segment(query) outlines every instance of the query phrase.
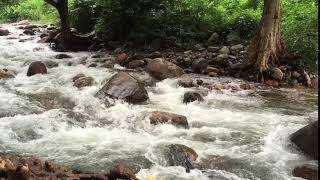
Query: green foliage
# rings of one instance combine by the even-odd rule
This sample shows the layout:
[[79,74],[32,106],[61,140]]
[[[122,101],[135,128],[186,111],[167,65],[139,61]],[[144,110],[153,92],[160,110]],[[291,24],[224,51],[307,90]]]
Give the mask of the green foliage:
[[3,3],[1,6],[0,11],[0,15],[1,21],[8,22],[13,22],[26,19],[32,20],[32,21],[40,23],[55,23],[57,22],[57,18],[58,16],[56,11],[42,0],[16,0],[12,2],[1,2]]
[[300,65],[307,66],[311,69],[316,69],[318,58],[318,41],[318,33],[317,29],[318,25],[318,20],[317,1],[311,0],[293,0],[289,1],[283,1],[282,31],[283,37],[290,52],[299,57],[298,61],[292,62],[291,63],[296,65]]

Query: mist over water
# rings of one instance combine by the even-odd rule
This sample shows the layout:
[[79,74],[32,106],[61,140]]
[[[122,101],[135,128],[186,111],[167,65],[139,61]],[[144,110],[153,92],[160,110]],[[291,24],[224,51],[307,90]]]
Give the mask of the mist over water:
[[[295,131],[318,118],[318,109],[317,93],[305,90],[290,89],[270,90],[242,90],[235,92],[228,90],[219,91],[211,90],[205,98],[204,102],[183,103],[183,94],[193,88],[184,88],[177,85],[178,79],[167,79],[147,88],[150,100],[146,103],[139,105],[132,105],[119,100],[114,100],[112,106],[108,106],[93,96],[104,84],[105,80],[116,74],[115,70],[99,67],[87,67],[93,61],[91,52],[66,53],[74,58],[60,60],[55,58],[58,53],[53,51],[45,44],[36,43],[38,38],[19,43],[19,39],[27,39],[31,36],[18,36],[23,32],[10,25],[3,25],[12,33],[6,37],[0,37],[0,67],[18,72],[14,79],[0,80],[0,153],[8,153],[20,155],[32,156],[44,159],[53,159],[72,168],[97,171],[106,171],[114,162],[124,161],[142,169],[138,172],[137,177],[142,179],[148,176],[154,176],[163,180],[190,179],[243,180],[247,179],[276,180],[299,179],[292,176],[291,171],[297,165],[309,160],[293,148],[288,137]],[[227,158],[224,170],[210,169],[203,171],[194,168],[190,173],[186,173],[183,167],[167,167],[165,158],[162,151],[162,147],[171,144],[183,144],[195,150],[199,156],[197,161],[213,155]],[[187,117],[190,129],[181,129],[167,124],[152,126],[142,114],[156,110],[177,113]],[[58,63],[58,67],[48,68],[48,74],[42,75],[26,76],[28,65],[35,61],[47,62],[52,61]],[[80,72],[95,79],[95,85],[80,90],[73,86],[72,78]],[[241,81],[230,78],[210,78],[209,80],[219,84],[228,81],[235,86],[239,86]],[[88,64],[83,64],[84,59]]]

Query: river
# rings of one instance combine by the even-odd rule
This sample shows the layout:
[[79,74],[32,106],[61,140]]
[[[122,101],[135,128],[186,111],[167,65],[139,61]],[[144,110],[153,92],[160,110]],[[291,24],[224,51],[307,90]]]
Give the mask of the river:
[[[104,80],[110,78],[117,71],[100,67],[87,67],[94,59],[90,58],[93,54],[89,52],[66,53],[74,58],[61,60],[54,57],[59,53],[53,51],[45,44],[37,43],[38,37],[32,40],[20,41],[31,36],[18,36],[23,32],[12,25],[2,25],[12,33],[5,37],[0,37],[0,68],[6,68],[18,72],[15,78],[0,81],[0,153],[6,153],[37,157],[43,159],[53,159],[67,166],[84,170],[105,171],[116,161],[123,161],[142,168],[136,175],[141,179],[151,176],[166,180],[187,179],[204,180],[208,179],[223,180],[278,180],[299,179],[292,176],[291,172],[296,165],[311,161],[295,150],[289,140],[290,134],[318,118],[318,111],[317,92],[304,89],[271,89],[241,90],[234,92],[227,90],[220,91],[212,90],[205,98],[205,102],[194,102],[187,104],[182,103],[183,93],[191,89],[177,86],[178,79],[166,79],[147,89],[150,98],[147,103],[139,105],[132,105],[119,100],[115,101],[113,106],[107,106],[93,96],[103,85]],[[224,157],[228,160],[223,170],[208,169],[204,171],[194,169],[187,173],[184,168],[179,166],[167,167],[161,147],[168,144],[183,144],[195,150],[198,154],[200,159],[214,155]],[[154,126],[149,124],[142,116],[143,112],[156,110],[171,112],[186,116],[189,123],[190,129],[182,129],[166,124]],[[49,74],[26,77],[29,64],[34,61],[55,62],[60,66],[47,69]],[[73,86],[72,78],[79,73],[83,73],[94,78],[96,82],[93,86],[84,88],[80,90]],[[240,80],[229,78],[209,78],[216,83],[228,81],[235,86],[239,86]],[[87,64],[83,65],[84,60]]]

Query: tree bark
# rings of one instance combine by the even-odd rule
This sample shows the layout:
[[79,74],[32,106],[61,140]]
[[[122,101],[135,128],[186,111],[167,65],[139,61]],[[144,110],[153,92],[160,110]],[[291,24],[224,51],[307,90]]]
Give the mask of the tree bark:
[[264,81],[263,74],[268,68],[270,65],[275,66],[280,64],[287,52],[283,42],[281,38],[280,27],[281,16],[280,3],[281,0],[264,0],[264,7],[262,19],[261,19],[259,28],[249,47],[248,48],[244,58],[244,64],[246,67],[250,67],[254,69],[259,71],[260,78],[257,80]]

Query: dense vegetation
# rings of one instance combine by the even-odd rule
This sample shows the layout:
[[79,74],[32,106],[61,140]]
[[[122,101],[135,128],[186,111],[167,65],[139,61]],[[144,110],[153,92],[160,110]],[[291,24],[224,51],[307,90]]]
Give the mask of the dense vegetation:
[[[95,30],[101,34],[101,39],[110,40],[131,41],[140,44],[148,44],[153,40],[158,38],[167,42],[166,44],[189,48],[197,43],[201,43],[206,44],[208,38],[213,32],[217,32],[220,36],[220,40],[216,43],[220,44],[233,43],[248,43],[248,40],[252,37],[261,17],[262,12],[262,1],[256,0],[185,0],[181,1],[177,0],[137,0],[133,1],[125,0],[79,0],[77,1],[69,0],[72,26],[83,32],[88,32]],[[282,0],[282,32],[286,43],[291,53],[299,57],[294,63],[311,67],[315,67],[317,59],[317,41],[318,37],[317,28],[317,1],[311,0]],[[29,19],[39,23],[58,23],[58,16],[55,10],[48,5],[42,0],[8,0],[0,2],[0,21],[12,22],[24,19]]]

